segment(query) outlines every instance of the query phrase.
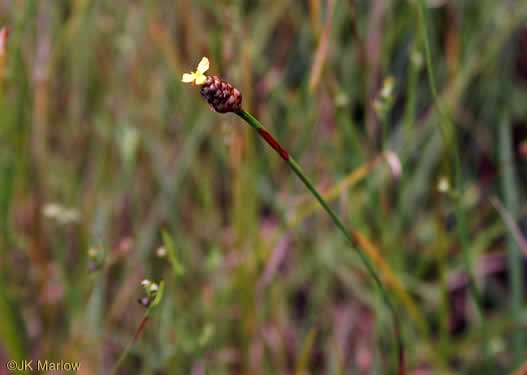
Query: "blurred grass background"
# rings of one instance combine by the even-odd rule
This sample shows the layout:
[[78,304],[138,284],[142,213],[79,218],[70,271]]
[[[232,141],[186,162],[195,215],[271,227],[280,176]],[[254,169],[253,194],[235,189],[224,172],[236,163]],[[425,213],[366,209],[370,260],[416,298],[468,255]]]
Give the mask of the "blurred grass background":
[[[181,73],[193,71],[203,55],[210,58],[212,71],[243,91],[243,103],[292,153],[372,257],[400,312],[409,374],[526,374],[525,266],[527,217],[524,191],[527,151],[527,8],[526,0],[427,1],[422,19],[416,9],[421,0],[245,0],[110,1],[90,0],[0,0],[0,25],[10,29],[0,82],[0,359],[29,359],[81,361],[81,374],[107,374],[133,337],[145,311],[135,300],[142,297],[141,279],[165,280],[165,297],[119,370],[121,374],[388,374],[393,336],[388,312],[354,252],[288,168],[236,116],[212,113],[196,89],[180,83]],[[438,100],[434,100],[427,69],[423,27],[425,21]],[[481,295],[479,303],[469,292],[470,273]],[[456,149],[461,158],[457,169],[453,156]],[[168,256],[157,250],[164,245]]]

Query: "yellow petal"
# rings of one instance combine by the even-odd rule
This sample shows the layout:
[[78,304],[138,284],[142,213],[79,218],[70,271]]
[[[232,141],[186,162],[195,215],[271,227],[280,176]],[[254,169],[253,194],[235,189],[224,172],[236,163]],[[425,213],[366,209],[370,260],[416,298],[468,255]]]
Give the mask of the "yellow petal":
[[200,62],[197,68],[197,73],[205,73],[209,68],[209,61],[207,57],[203,57]]
[[190,74],[186,73],[182,75],[182,82],[188,83],[193,82],[195,78],[194,74]]
[[202,74],[201,74],[196,77],[195,82],[196,85],[200,85],[204,84],[207,78],[208,77]]

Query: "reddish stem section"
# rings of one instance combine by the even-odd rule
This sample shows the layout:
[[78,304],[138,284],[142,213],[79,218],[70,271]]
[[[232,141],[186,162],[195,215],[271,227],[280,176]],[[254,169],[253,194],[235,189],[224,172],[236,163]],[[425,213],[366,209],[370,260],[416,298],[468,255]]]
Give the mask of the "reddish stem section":
[[398,375],[405,375],[406,373],[406,362],[404,348],[402,342],[402,338],[399,325],[399,319],[398,319],[394,316],[395,333],[398,343],[399,348],[398,349],[399,364],[398,369]]
[[288,161],[289,159],[289,155],[271,135],[271,134],[263,129],[258,129],[259,134],[264,138],[271,147],[277,151],[284,160]]
[[146,315],[141,322],[132,341],[132,343],[135,343],[140,334],[143,330],[145,326],[149,319],[148,315],[147,317]]

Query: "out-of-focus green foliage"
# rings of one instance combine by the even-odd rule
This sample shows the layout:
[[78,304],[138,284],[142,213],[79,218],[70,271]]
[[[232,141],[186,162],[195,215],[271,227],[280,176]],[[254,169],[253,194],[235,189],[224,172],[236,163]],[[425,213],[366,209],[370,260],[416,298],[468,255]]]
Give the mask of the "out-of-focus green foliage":
[[[385,374],[393,356],[389,314],[357,258],[322,211],[311,209],[312,199],[277,156],[268,150],[235,115],[212,113],[196,88],[180,83],[182,73],[193,71],[203,55],[211,60],[210,74],[221,76],[243,92],[243,104],[288,148],[322,192],[330,192],[333,208],[378,256],[376,263],[400,312],[409,373],[472,374],[513,373],[525,359],[525,250],[490,200],[496,198],[522,234],[525,226],[525,177],[527,150],[527,4],[523,1],[424,1],[427,33],[439,100],[454,126],[441,134],[442,120],[431,92],[416,1],[390,0],[262,1],[0,0],[0,25],[10,29],[0,97],[0,362],[34,358],[80,362],[84,374],[107,374],[133,337],[146,309],[138,303],[141,279],[165,280],[163,299],[118,371],[145,374]],[[469,294],[455,201],[464,207],[468,258],[484,300],[480,316]],[[89,248],[105,248],[103,264],[91,267]],[[460,153],[461,184],[456,183],[452,149]],[[337,185],[357,170],[352,184]]]

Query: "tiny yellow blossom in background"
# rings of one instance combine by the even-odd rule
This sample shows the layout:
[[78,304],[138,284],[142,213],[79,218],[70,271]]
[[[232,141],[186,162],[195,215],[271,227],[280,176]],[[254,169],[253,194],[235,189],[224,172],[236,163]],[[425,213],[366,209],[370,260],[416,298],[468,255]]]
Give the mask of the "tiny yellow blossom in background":
[[189,83],[193,83],[196,85],[203,85],[208,77],[204,74],[209,68],[209,61],[207,57],[203,57],[198,65],[196,72],[187,73],[183,74],[182,78],[182,82]]
[[447,193],[450,189],[450,183],[447,177],[443,176],[441,177],[440,178],[437,187],[438,191],[442,193]]

